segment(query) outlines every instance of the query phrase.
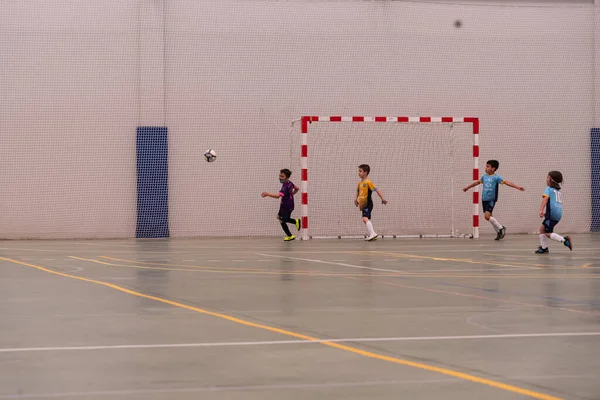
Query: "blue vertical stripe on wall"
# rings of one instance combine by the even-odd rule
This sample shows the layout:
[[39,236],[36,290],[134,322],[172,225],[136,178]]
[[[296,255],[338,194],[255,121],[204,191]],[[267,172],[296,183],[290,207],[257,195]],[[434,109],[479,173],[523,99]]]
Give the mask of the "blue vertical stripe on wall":
[[137,155],[137,217],[136,238],[162,238],[169,237],[168,216],[168,132],[167,127],[137,127],[136,143]]
[[592,212],[591,232],[600,232],[600,128],[591,128],[591,178]]

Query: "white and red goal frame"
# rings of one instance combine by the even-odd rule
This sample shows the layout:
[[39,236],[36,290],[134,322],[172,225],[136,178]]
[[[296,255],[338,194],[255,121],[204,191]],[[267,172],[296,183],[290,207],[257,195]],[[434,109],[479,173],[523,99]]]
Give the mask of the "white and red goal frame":
[[[309,230],[308,199],[308,130],[309,124],[316,122],[340,122],[363,123],[417,123],[422,124],[441,123],[445,124],[464,123],[472,123],[473,142],[472,147],[473,164],[472,177],[473,181],[479,180],[479,119],[475,117],[392,117],[378,116],[374,117],[358,116],[347,117],[337,116],[330,116],[326,117],[316,116],[302,116],[301,121],[301,201],[302,240],[310,239]],[[479,238],[479,191],[477,185],[474,189],[472,197],[473,206],[472,223],[473,232],[471,238]]]

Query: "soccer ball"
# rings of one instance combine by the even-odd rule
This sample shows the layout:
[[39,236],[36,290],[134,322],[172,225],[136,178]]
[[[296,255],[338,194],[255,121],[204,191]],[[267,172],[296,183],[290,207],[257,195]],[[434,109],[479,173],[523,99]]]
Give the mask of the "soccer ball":
[[210,149],[204,153],[204,156],[207,162],[212,162],[216,161],[216,153],[214,150]]

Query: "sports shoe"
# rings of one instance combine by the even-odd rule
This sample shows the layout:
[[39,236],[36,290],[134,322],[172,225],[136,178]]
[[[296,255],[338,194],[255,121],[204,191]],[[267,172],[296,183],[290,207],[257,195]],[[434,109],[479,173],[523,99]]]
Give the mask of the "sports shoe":
[[503,226],[497,233],[495,240],[500,240],[504,238],[505,236],[506,230],[507,229]]
[[295,225],[297,230],[299,231],[301,227],[300,221],[301,223],[300,219],[295,219]]
[[365,241],[372,241],[377,240],[378,234],[374,233],[374,234],[369,236],[365,238]]
[[564,240],[565,238],[564,245],[567,247],[572,251],[572,242],[570,237],[565,235]]
[[284,238],[284,241],[290,241],[295,240],[295,239],[294,235],[290,235],[292,236],[288,236]]
[[542,254],[549,253],[549,249],[547,248],[542,248],[540,245],[537,250],[534,252],[537,254]]

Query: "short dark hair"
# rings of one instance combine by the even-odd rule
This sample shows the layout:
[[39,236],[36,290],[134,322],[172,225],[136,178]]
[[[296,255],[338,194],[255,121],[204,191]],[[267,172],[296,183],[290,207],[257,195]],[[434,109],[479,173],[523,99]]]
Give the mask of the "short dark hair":
[[486,163],[496,170],[499,168],[499,162],[496,160],[488,160]]
[[551,171],[547,174],[552,179],[551,186],[557,189],[561,189],[559,184],[563,182],[563,177],[561,172],[557,171]]
[[358,166],[358,168],[363,170],[363,171],[367,173],[367,176],[370,172],[370,166],[367,164],[362,164]]
[[292,173],[289,169],[285,168],[280,170],[280,173],[282,173],[287,177],[285,178],[289,178],[290,177]]

